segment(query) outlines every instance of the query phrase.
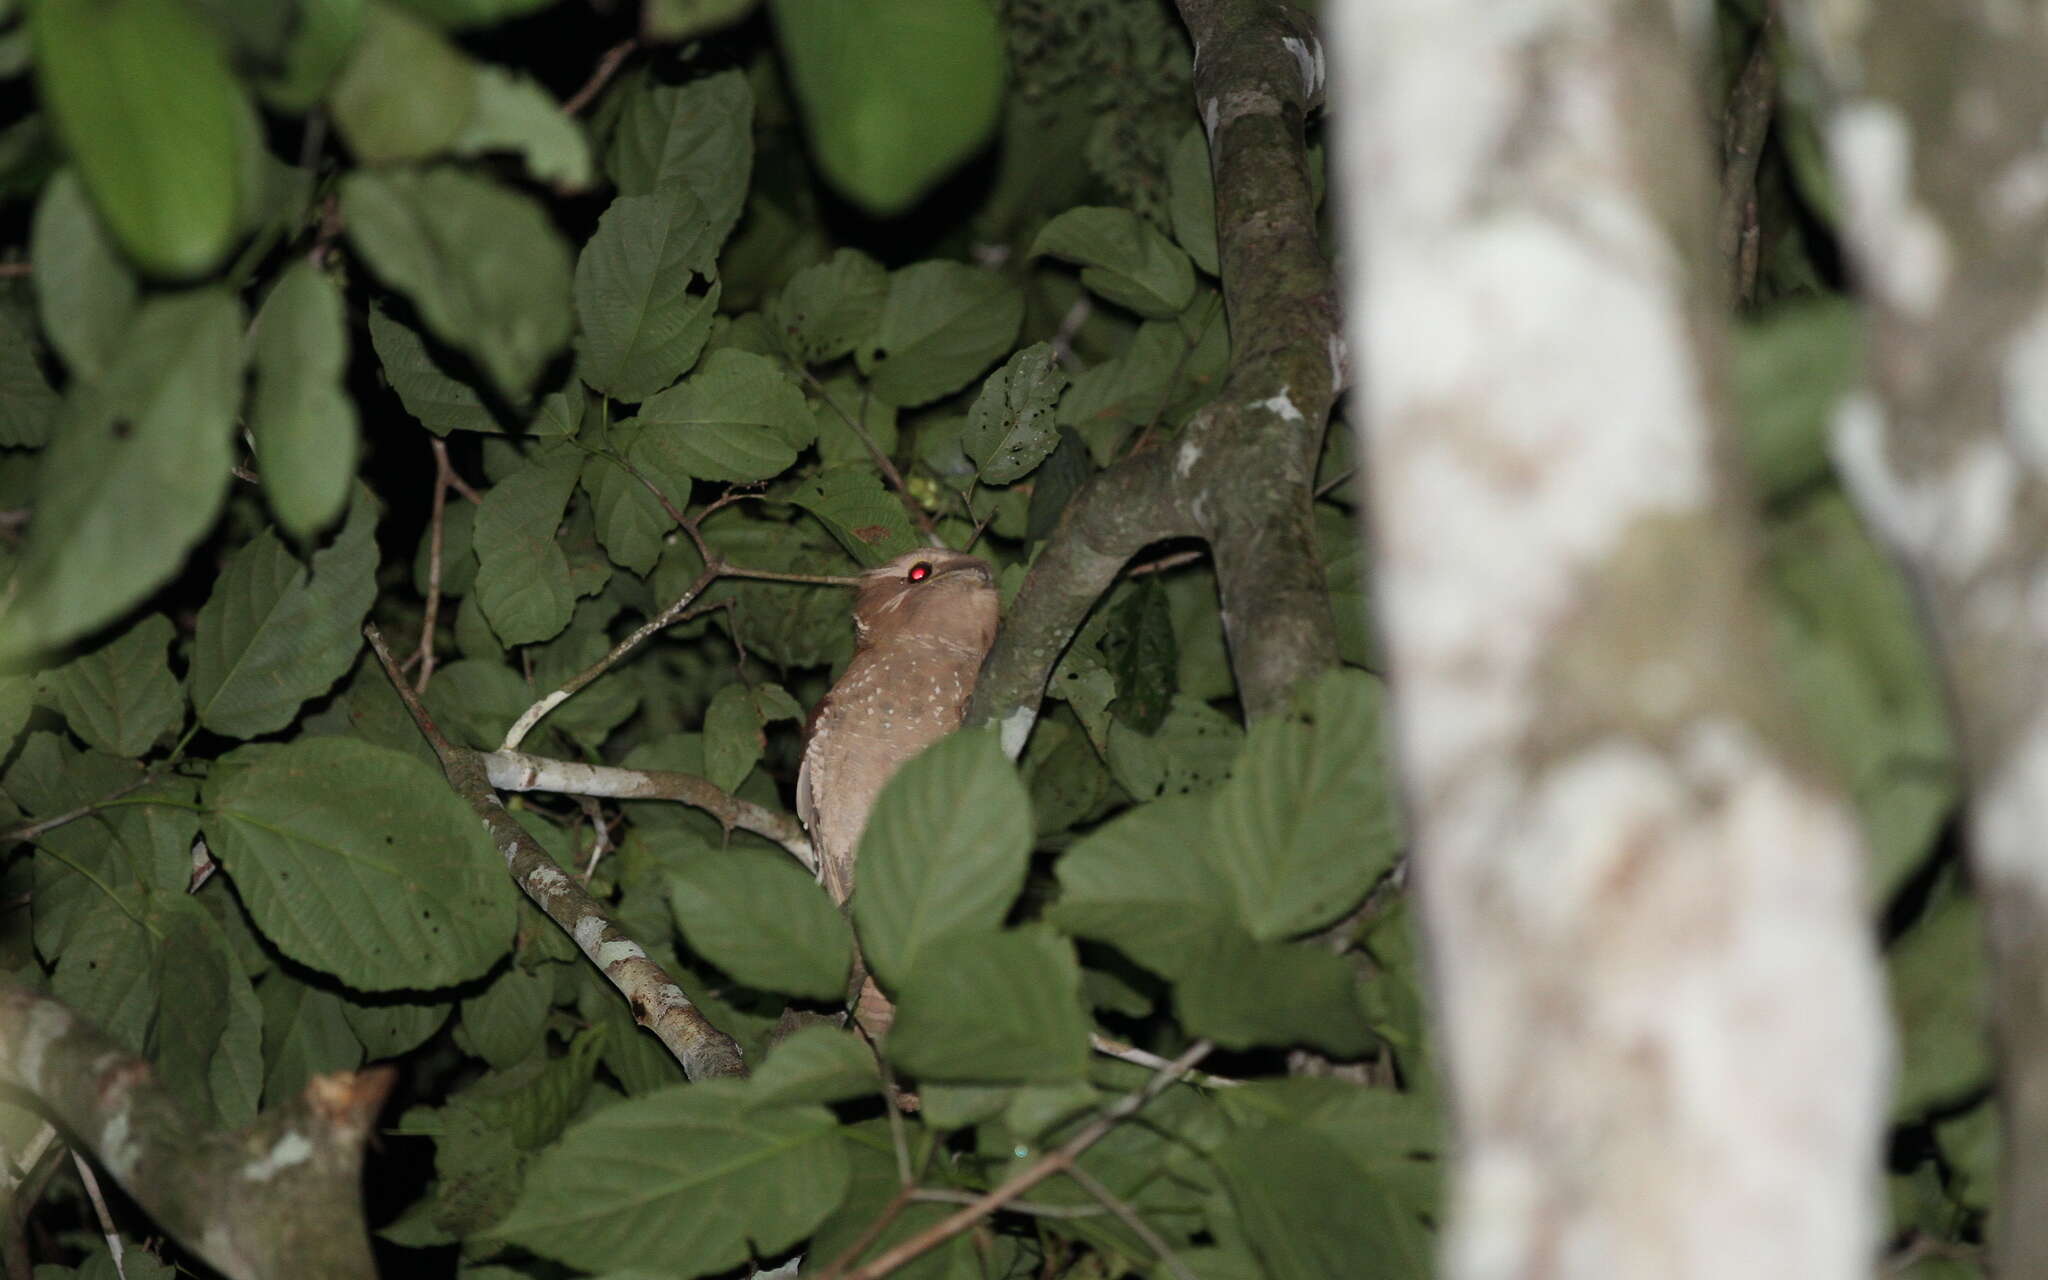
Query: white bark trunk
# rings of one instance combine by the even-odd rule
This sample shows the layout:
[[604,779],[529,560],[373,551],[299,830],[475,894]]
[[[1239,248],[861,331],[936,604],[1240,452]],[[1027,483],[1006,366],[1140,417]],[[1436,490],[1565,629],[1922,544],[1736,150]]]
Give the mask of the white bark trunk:
[[1864,512],[1906,564],[1937,638],[1971,785],[1969,857],[1990,935],[2004,1163],[1991,1243],[2002,1276],[2048,1275],[2048,905],[2048,79],[2048,19],[2039,7],[1875,2],[1793,6],[1789,12],[1825,74],[1835,98],[1827,131],[1848,242],[1873,314],[1871,387],[1838,416],[1835,460]]
[[1864,851],[1845,802],[1810,755],[1773,675],[1747,564],[1748,516],[1727,481],[1716,302],[1701,270],[1713,206],[1690,70],[1665,0],[1357,0],[1330,8],[1341,180],[1377,574],[1457,1149],[1446,1274],[1464,1280],[1528,1277],[1838,1280],[1867,1275],[1876,1244],[1876,1186],[1889,1042],[1863,888]]

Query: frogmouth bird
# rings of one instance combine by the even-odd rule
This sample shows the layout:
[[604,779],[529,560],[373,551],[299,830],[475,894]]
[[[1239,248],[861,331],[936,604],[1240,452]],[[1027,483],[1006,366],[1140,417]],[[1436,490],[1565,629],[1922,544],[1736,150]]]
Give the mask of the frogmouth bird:
[[877,796],[898,767],[961,724],[982,663],[995,639],[1000,603],[987,563],[969,554],[930,547],[905,554],[863,574],[853,605],[856,651],[849,665],[811,714],[797,785],[797,809],[818,854],[821,878],[835,901],[844,904],[854,890],[854,862],[860,837]]

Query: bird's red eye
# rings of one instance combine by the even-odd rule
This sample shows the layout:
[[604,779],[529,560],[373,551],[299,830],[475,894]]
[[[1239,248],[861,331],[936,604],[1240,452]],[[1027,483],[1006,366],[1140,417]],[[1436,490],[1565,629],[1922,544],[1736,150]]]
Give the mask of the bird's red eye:
[[907,580],[911,582],[920,582],[929,577],[933,569],[929,562],[919,562],[911,567],[907,574]]

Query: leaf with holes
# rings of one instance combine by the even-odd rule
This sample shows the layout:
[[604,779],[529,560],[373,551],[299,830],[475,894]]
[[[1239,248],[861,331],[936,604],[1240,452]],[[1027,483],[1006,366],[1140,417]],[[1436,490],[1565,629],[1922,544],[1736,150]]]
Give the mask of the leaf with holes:
[[1032,472],[1059,444],[1054,408],[1068,381],[1050,344],[1038,343],[1014,354],[999,370],[989,376],[969,413],[968,424],[960,442],[976,465],[979,478],[984,484],[1007,485]]
[[872,333],[855,351],[858,369],[871,380],[875,393],[900,407],[914,407],[959,390],[1008,351],[1018,335],[1024,316],[1024,299],[1017,287],[992,272],[953,261],[926,261],[893,272],[881,316]]
[[616,399],[639,402],[672,383],[693,365],[709,334],[720,291],[712,275],[717,246],[704,208],[689,188],[675,184],[645,196],[620,196],[606,211],[578,259],[575,274],[575,300],[581,335],[579,373],[590,386]]

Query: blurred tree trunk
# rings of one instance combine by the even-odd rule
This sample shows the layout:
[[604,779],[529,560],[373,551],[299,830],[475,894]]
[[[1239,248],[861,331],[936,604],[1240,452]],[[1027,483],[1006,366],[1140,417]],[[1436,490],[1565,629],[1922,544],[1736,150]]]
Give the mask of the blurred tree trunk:
[[2043,250],[2048,248],[2048,16],[2041,7],[1881,3],[1847,12],[1802,5],[1793,12],[1833,94],[1828,139],[1848,242],[1872,318],[1871,384],[1836,420],[1835,461],[1862,509],[1903,562],[1929,618],[1949,688],[1970,786],[1969,859],[1990,932],[2005,1167],[1991,1245],[2001,1275],[2046,1276],[2048,1272],[2048,1000],[2048,318]]
[[1445,1257],[1450,1277],[1777,1277],[1834,1280],[1869,1274],[1877,1231],[1875,1190],[1890,1056],[1855,823],[1775,681],[1752,564],[1753,522],[1728,464],[1733,435],[1722,393],[1722,271],[1711,266],[1715,204],[1687,41],[1705,30],[1705,5],[1683,10],[1699,29],[1681,32],[1664,0],[1555,0],[1505,7],[1474,0],[1362,0],[1333,9],[1352,294],[1380,605],[1458,1155]]

